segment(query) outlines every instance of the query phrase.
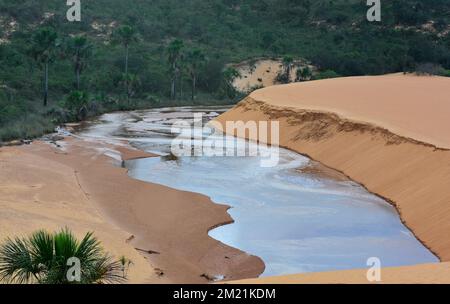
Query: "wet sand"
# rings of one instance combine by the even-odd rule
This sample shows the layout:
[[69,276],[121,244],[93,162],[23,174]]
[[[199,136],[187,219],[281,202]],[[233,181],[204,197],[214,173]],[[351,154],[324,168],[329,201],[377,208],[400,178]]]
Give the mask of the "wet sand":
[[150,155],[125,148],[71,138],[67,138],[60,147],[37,141],[27,146],[0,149],[1,184],[0,189],[0,203],[3,210],[0,214],[0,239],[10,236],[24,235],[43,228],[53,231],[68,226],[79,236],[91,230],[103,243],[105,249],[116,256],[125,255],[134,262],[129,274],[131,283],[208,283],[216,276],[224,276],[228,279],[239,279],[258,276],[264,269],[264,264],[260,259],[225,245],[209,237],[207,232],[212,228],[232,222],[226,206],[215,204],[205,196],[171,189],[166,187],[138,181],[128,177],[127,170],[120,166],[123,159],[143,158]]

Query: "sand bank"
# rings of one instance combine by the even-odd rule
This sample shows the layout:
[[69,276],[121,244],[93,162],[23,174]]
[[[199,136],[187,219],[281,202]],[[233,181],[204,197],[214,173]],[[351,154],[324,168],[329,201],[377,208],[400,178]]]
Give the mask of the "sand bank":
[[174,190],[166,187],[142,182],[129,178],[126,169],[121,167],[121,160],[105,156],[116,153],[124,159],[142,158],[150,155],[120,147],[114,147],[70,138],[61,143],[61,148],[42,142],[35,142],[28,146],[0,148],[0,240],[10,236],[24,235],[43,228],[53,231],[67,226],[80,236],[91,230],[103,243],[105,249],[116,256],[125,255],[133,261],[129,276],[132,283],[208,283],[215,275],[223,275],[229,279],[239,279],[258,276],[264,269],[264,263],[258,258],[227,246],[209,237],[207,232],[213,227],[232,222],[226,206],[214,204],[209,198],[201,195]]
[[[450,263],[441,263],[439,264],[428,264],[404,267],[383,268],[381,272],[381,284],[450,284]],[[332,272],[320,273],[314,273],[262,278],[237,281],[238,284],[367,284],[371,283],[367,279],[367,269],[365,270],[353,270]]]
[[392,133],[434,145],[440,148],[450,149],[450,119],[448,119],[450,112],[450,77],[421,77],[412,75],[392,74],[390,75],[340,78],[270,87],[256,91],[251,94],[252,99],[275,106],[299,108],[305,110],[312,110],[336,113],[343,118],[388,129]]
[[450,261],[450,192],[449,187],[450,173],[450,121],[447,117],[450,113],[450,78],[395,75],[370,77],[355,77],[276,86],[256,91],[231,110],[218,118],[218,122],[235,121],[257,121],[280,120],[280,145],[306,155],[342,173],[365,186],[368,190],[385,198],[397,207],[402,219],[422,242],[444,261]]

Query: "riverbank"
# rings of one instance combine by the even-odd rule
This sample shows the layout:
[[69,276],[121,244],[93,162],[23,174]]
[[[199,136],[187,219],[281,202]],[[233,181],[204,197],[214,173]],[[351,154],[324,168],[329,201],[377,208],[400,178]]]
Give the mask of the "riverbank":
[[212,228],[232,222],[226,206],[214,204],[209,198],[198,194],[189,193],[131,179],[127,174],[127,170],[121,167],[121,161],[151,156],[144,153],[126,148],[81,140],[69,137],[55,145],[37,140],[31,144],[17,147],[4,147],[0,149],[0,202],[2,209],[0,225],[0,239],[27,234],[39,229],[57,230],[64,227],[71,228],[78,236],[92,230],[101,241],[105,249],[117,257],[124,255],[134,261],[129,274],[131,283],[208,283],[216,277],[224,276],[228,279],[239,279],[258,276],[264,269],[264,264],[260,259],[225,245],[209,237],[207,232]]
[[412,266],[383,268],[381,272],[381,282],[369,282],[367,278],[368,269],[364,269],[330,272],[310,273],[282,276],[243,280],[231,283],[244,284],[367,284],[372,283],[395,284],[450,284],[450,263],[446,263],[432,264],[425,264]]
[[450,108],[447,98],[450,94],[450,79],[442,77],[422,77],[398,74],[382,76],[344,78],[272,87],[255,91],[230,111],[219,117],[217,121],[223,124],[227,121],[258,121],[280,120],[280,145],[305,155],[343,173],[351,179],[360,183],[370,191],[390,201],[398,210],[402,220],[413,232],[419,240],[443,261],[450,261],[450,192],[447,187],[450,176],[450,135],[450,122],[447,118]]

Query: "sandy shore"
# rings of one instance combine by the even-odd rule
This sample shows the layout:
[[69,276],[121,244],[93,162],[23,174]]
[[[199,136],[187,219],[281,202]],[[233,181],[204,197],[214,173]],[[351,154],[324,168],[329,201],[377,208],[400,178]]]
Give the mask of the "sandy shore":
[[308,156],[362,184],[371,192],[386,198],[397,208],[404,222],[424,244],[444,261],[450,261],[450,192],[448,186],[450,174],[450,121],[447,117],[450,113],[450,78],[395,75],[345,78],[277,86],[256,91],[231,110],[218,118],[218,122],[235,121],[256,121],[279,120],[281,130],[280,145]]
[[[412,266],[387,268],[382,269],[381,274],[381,284],[450,284],[450,263],[441,263],[439,264],[428,264]],[[268,277],[256,279],[241,280],[233,283],[244,284],[372,284],[367,279],[367,269],[363,270],[353,270],[332,272],[303,274],[273,277]]]
[[28,146],[0,148],[0,240],[10,236],[25,235],[42,228],[52,231],[69,226],[79,237],[92,230],[102,242],[105,249],[117,257],[123,255],[134,261],[129,273],[130,283],[208,283],[215,276],[223,275],[228,279],[239,279],[258,276],[264,269],[264,264],[260,259],[225,245],[209,237],[208,230],[233,221],[227,212],[227,206],[215,204],[208,198],[202,195],[179,191],[162,186],[134,180],[128,177],[126,169],[121,167],[120,161],[151,156],[145,153],[121,147],[114,147],[68,138],[59,147],[43,142],[35,142]]

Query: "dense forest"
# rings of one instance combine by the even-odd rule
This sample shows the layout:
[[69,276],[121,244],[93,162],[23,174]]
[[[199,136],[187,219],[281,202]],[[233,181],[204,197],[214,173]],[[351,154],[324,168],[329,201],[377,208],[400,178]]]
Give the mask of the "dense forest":
[[382,0],[382,22],[368,22],[366,0],[135,0],[81,0],[81,22],[68,22],[66,0],[0,0],[0,142],[18,138],[30,138],[51,130],[59,123],[78,120],[107,111],[175,105],[232,103],[241,97],[230,85],[233,77],[240,77],[228,64],[259,57],[278,58],[303,58],[316,66],[323,75],[344,76],[422,70],[437,74],[450,75],[450,0]]

